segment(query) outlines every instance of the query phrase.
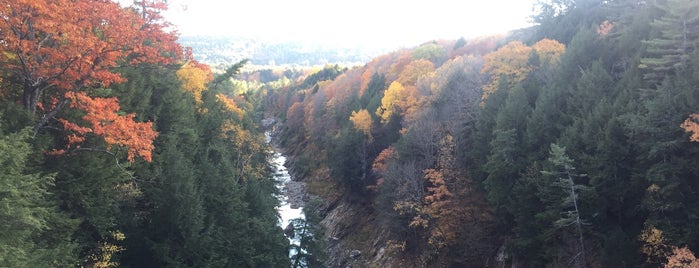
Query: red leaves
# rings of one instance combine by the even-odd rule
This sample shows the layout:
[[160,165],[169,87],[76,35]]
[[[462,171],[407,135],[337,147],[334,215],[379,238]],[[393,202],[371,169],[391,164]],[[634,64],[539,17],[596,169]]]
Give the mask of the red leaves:
[[[58,90],[69,90],[79,86],[107,85],[124,80],[118,75],[110,70],[121,60],[131,56],[131,62],[148,62],[159,63],[171,61],[172,57],[163,57],[163,51],[181,51],[174,35],[163,31],[164,26],[159,24],[150,24],[132,10],[121,8],[116,2],[81,0],[72,1],[26,0],[17,0],[4,3],[5,8],[0,11],[0,34],[5,45],[1,48],[5,53],[0,53],[7,68],[36,83],[43,83],[56,86]],[[169,53],[176,57],[182,54]]]
[[91,133],[103,137],[105,142],[108,144],[108,150],[112,145],[127,147],[127,159],[132,162],[135,161],[136,156],[150,162],[152,158],[151,152],[154,148],[153,141],[157,136],[157,132],[152,129],[152,122],[138,122],[134,121],[135,114],[118,115],[119,107],[117,98],[93,98],[88,96],[83,93],[70,93],[65,95],[72,100],[71,107],[83,110],[87,113],[82,118],[90,127],[84,127],[64,119],[59,120],[67,131],[71,131],[73,133],[67,136],[68,143],[68,147],[77,147],[84,141],[86,136]]
[[[33,114],[38,106],[49,118],[58,113],[63,100],[71,100],[71,108],[85,110],[84,123],[58,119],[68,133],[66,137],[69,147],[78,147],[90,133],[103,137],[108,146],[126,146],[128,160],[133,161],[138,156],[150,162],[153,139],[157,136],[150,122],[141,123],[134,121],[135,114],[120,115],[117,98],[91,98],[83,90],[99,87],[107,87],[114,83],[125,82],[124,78],[113,70],[123,64],[138,64],[142,63],[167,64],[180,59],[183,55],[181,46],[176,42],[177,36],[166,28],[171,26],[163,20],[159,13],[167,7],[163,1],[146,0],[135,2],[136,7],[122,8],[116,1],[74,0],[4,0],[0,9],[0,60],[4,69],[23,83],[23,103]],[[44,126],[48,120],[42,120],[36,129]],[[54,154],[62,151],[56,150]]]

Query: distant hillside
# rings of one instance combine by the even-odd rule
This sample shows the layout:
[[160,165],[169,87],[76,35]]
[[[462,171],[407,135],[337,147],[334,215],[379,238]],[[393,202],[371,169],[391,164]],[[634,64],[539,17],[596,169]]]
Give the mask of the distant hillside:
[[341,48],[333,47],[325,47],[313,44],[306,44],[299,42],[272,42],[258,39],[238,37],[203,36],[180,37],[180,43],[184,46],[192,47],[197,60],[215,66],[228,64],[245,59],[250,59],[250,64],[254,66],[270,67],[275,66],[322,66],[328,64],[353,65],[360,65],[369,61],[373,58],[390,50],[389,48],[372,48],[350,47]]

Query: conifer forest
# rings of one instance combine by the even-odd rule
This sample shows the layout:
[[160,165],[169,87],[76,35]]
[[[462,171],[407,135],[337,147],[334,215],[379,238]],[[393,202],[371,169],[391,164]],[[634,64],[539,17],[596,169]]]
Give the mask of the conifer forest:
[[[291,43],[261,44],[259,40],[181,37],[164,15],[168,1],[138,0],[125,4],[110,0],[0,0],[0,267],[668,267],[699,267],[699,132],[699,0],[540,0],[534,5],[533,25],[504,34],[465,38],[427,40],[415,46],[373,51],[371,56],[357,49],[307,48]],[[285,202],[302,204],[303,217],[281,221]],[[287,180],[281,183],[279,163],[288,169]]]

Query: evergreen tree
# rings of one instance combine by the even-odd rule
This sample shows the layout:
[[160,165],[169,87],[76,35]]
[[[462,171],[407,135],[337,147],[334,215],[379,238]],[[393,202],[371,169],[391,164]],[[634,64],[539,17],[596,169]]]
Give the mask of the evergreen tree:
[[54,175],[43,174],[34,167],[29,165],[29,158],[32,153],[32,147],[29,143],[30,139],[30,129],[6,134],[1,124],[0,127],[0,160],[0,228],[0,266],[7,267],[36,267],[69,266],[76,263],[76,245],[70,239],[71,232],[76,228],[75,221],[70,220],[67,215],[59,211],[58,204],[48,191],[53,187]]
[[503,107],[498,113],[495,122],[491,144],[491,151],[487,162],[484,167],[489,176],[483,182],[489,199],[497,208],[503,208],[508,207],[507,210],[515,210],[515,207],[509,207],[510,204],[516,206],[516,202],[510,194],[511,188],[517,180],[520,172],[524,167],[523,157],[524,153],[521,146],[522,132],[527,115],[532,111],[528,104],[527,97],[522,87],[519,83],[511,90]]
[[644,77],[653,87],[659,84],[670,75],[687,67],[691,53],[696,49],[699,39],[699,2],[690,0],[657,0],[653,2],[662,14],[654,21],[650,25],[653,30],[658,32],[658,36],[645,42],[648,48],[646,50],[646,57],[642,58],[640,67],[646,70]]
[[[576,182],[577,178],[585,175],[581,174],[577,174],[573,165],[573,160],[566,155],[565,148],[561,147],[556,144],[551,144],[550,156],[547,162],[551,165],[549,170],[542,171],[543,176],[551,178],[545,179],[540,183],[538,194],[546,206],[546,210],[538,215],[545,215],[551,219],[553,228],[563,230],[570,228],[574,228],[573,234],[564,235],[560,235],[564,240],[568,236],[575,237],[577,241],[576,246],[574,251],[569,253],[569,259],[568,264],[575,263],[575,267],[588,267],[583,229],[584,223],[581,214],[581,209],[580,192],[591,192],[591,188]],[[554,241],[554,243],[562,243],[563,248],[567,247],[566,241]]]

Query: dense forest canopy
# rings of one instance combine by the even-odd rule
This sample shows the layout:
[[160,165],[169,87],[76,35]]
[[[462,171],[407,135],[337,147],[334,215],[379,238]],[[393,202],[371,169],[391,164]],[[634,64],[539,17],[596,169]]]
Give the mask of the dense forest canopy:
[[112,1],[79,0],[75,1],[10,0],[0,3],[0,129],[0,216],[0,267],[283,267],[288,265],[288,243],[277,224],[275,188],[269,164],[270,149],[255,124],[256,116],[250,101],[234,93],[230,77],[238,73],[243,64],[231,62],[223,74],[213,74],[208,66],[194,60],[191,49],[183,49],[167,22],[159,15],[166,7],[162,1],[137,1],[125,8]]
[[[0,267],[289,267],[289,242],[279,225],[277,190],[270,165],[271,149],[258,125],[264,116],[281,119],[274,137],[288,157],[291,173],[307,183],[309,193],[319,199],[307,221],[296,224],[314,232],[302,256],[308,266],[346,266],[348,257],[320,252],[341,244],[352,247],[352,263],[362,266],[411,267],[698,267],[699,240],[699,43],[699,2],[692,0],[541,0],[534,8],[536,26],[502,35],[454,40],[435,40],[368,59],[357,51],[341,57],[331,50],[314,53],[298,47],[295,55],[261,55],[232,39],[216,45],[203,40],[180,40],[162,14],[167,7],[163,1],[135,1],[127,7],[111,1],[1,0],[0,17],[0,181]],[[337,210],[353,206],[361,212],[344,217],[342,233],[323,233],[322,225],[330,230]],[[263,67],[244,69],[248,61],[222,52],[238,50]],[[198,50],[219,46],[216,56],[194,57]],[[294,65],[301,58],[305,65],[325,64],[323,68]]]
[[464,266],[481,267],[492,260],[524,267],[631,267],[646,266],[689,267],[698,263],[691,252],[699,247],[696,225],[698,159],[699,61],[699,2],[687,0],[551,1],[538,2],[537,26],[506,36],[431,42],[378,57],[366,64],[312,84],[294,85],[268,91],[266,107],[286,119],[282,140],[295,156],[294,168],[312,178],[325,177],[325,183],[338,187],[345,197],[361,204],[375,220],[369,223],[385,249],[417,266]]

